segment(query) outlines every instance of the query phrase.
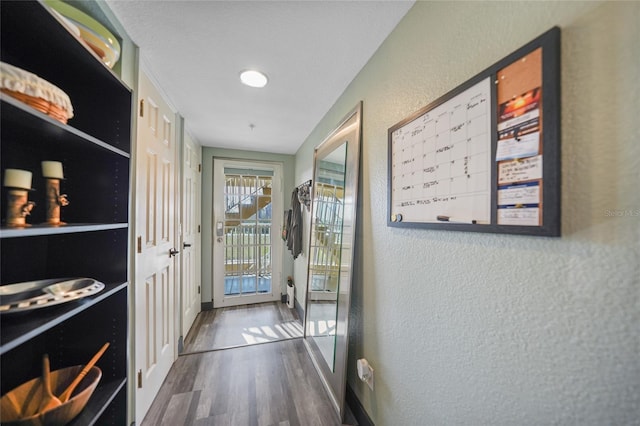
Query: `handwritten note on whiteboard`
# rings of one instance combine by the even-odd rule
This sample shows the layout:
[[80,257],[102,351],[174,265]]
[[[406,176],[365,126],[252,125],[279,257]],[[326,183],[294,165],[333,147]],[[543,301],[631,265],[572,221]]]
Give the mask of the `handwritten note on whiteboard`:
[[392,215],[400,215],[402,222],[438,222],[437,216],[443,216],[462,221],[474,221],[479,224],[489,224],[491,205],[490,199],[491,159],[491,116],[490,77],[475,85],[392,132],[391,138],[392,150]]

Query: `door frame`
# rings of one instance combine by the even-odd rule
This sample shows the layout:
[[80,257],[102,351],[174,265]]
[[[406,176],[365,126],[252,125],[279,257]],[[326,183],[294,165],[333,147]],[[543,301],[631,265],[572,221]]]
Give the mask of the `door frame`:
[[[266,302],[281,300],[281,286],[283,270],[283,249],[284,245],[280,235],[283,219],[281,214],[284,209],[283,164],[279,162],[213,157],[212,162],[212,218],[211,239],[212,243],[211,260],[211,288],[212,300],[214,308]],[[272,293],[268,295],[244,296],[236,296],[224,299],[224,291],[216,288],[216,263],[224,259],[220,249],[216,234],[216,223],[220,218],[224,219],[224,208],[221,203],[216,203],[218,193],[224,186],[224,167],[242,168],[256,170],[273,171],[272,192],[272,202],[274,206],[272,210],[271,243],[272,241],[271,264],[277,266],[277,272],[272,268],[272,280],[271,287]],[[218,169],[215,164],[221,164]]]

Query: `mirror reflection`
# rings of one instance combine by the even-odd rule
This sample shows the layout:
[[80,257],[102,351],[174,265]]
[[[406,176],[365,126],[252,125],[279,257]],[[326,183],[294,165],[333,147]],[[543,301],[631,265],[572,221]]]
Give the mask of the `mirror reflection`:
[[337,312],[337,306],[340,283],[340,272],[342,245],[342,234],[344,215],[344,195],[347,146],[347,141],[322,158],[318,158],[316,162],[311,237],[310,243],[307,335],[313,338],[331,371],[334,371]]
[[303,341],[305,346],[338,414],[343,418],[345,412],[344,408],[348,354],[349,315],[356,221],[361,133],[362,102],[360,102],[314,151],[312,210],[309,234],[308,268]]

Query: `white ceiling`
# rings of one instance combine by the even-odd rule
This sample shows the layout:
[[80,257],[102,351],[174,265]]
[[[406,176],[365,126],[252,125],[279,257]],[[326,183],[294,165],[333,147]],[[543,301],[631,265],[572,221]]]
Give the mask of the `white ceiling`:
[[[139,1],[106,0],[108,4],[135,43],[140,47],[142,60],[173,105],[185,119],[187,130],[201,145],[245,150],[293,154],[413,4],[413,1]],[[269,84],[263,89],[248,88],[239,82],[239,71],[253,68],[261,70],[269,76]]]

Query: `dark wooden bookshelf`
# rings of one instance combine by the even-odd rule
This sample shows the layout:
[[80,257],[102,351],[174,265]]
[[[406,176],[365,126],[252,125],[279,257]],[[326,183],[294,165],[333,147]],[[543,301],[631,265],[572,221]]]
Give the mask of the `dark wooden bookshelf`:
[[[43,3],[36,1],[2,2],[0,48],[0,60],[40,76],[67,93],[73,105],[74,117],[64,124],[4,94],[0,98],[0,163],[2,175],[7,168],[30,170],[34,174],[29,199],[37,203],[27,221],[31,226],[23,228],[6,228],[6,189],[2,188],[0,239],[0,286],[45,279],[87,277],[105,283],[103,291],[84,298],[48,307],[0,315],[0,390],[3,395],[22,383],[41,375],[41,355],[48,353],[53,370],[86,363],[106,341],[111,344],[97,365],[102,371],[102,379],[86,407],[70,425],[125,425],[127,420],[127,386],[129,259],[130,236],[129,225],[132,92],[82,41],[69,31]],[[65,178],[61,183],[61,193],[67,194],[70,204],[62,208],[61,218],[67,225],[54,227],[45,224],[46,198],[40,164],[44,160],[60,161],[63,165]]]

